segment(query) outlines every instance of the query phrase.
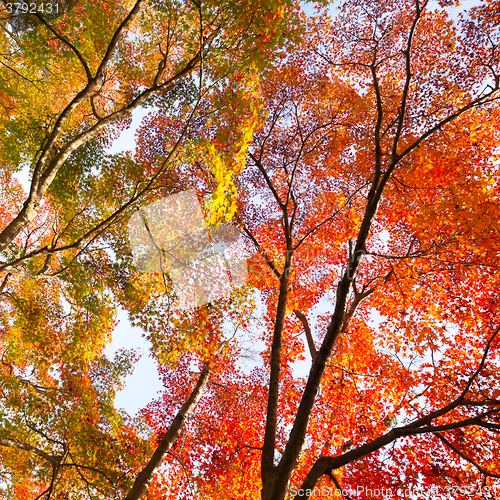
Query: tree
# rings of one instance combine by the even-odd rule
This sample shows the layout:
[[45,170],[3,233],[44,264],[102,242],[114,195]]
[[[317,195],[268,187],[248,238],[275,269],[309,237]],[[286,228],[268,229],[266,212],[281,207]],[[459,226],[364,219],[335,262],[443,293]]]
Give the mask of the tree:
[[[224,66],[224,86],[212,85],[207,99],[187,83],[176,94],[151,101],[159,108],[141,126],[136,156],[102,161],[99,189],[91,187],[92,153],[102,154],[102,144],[94,142],[68,165],[82,197],[64,214],[71,187],[63,170],[55,180],[50,204],[24,240],[11,238],[5,263],[3,329],[5,342],[2,404],[8,409],[2,436],[3,462],[18,497],[27,492],[57,498],[77,498],[84,491],[65,467],[80,475],[89,496],[139,498],[147,486],[149,498],[340,498],[425,498],[431,487],[454,498],[494,498],[500,475],[498,434],[500,430],[498,266],[499,238],[498,229],[499,32],[495,2],[451,11],[448,2],[345,2],[314,17],[301,16],[300,42],[273,48],[273,65],[229,72]],[[185,311],[175,307],[174,290],[167,276],[138,273],[131,259],[124,216],[136,198],[125,195],[141,180],[138,173],[156,181],[142,197],[147,201],[187,189],[196,189],[212,228],[227,222],[238,228],[254,256],[249,260],[250,274],[245,287],[215,302]],[[131,321],[145,328],[163,377],[165,394],[145,409],[139,422],[120,420],[112,406],[113,392],[133,361],[128,355],[112,363],[98,354],[113,326],[113,309],[118,304],[127,310]],[[94,189],[102,201],[110,185],[120,182],[129,189],[101,212],[70,222]],[[62,212],[68,228],[44,248],[42,222]],[[242,367],[242,330],[261,346],[251,372]],[[5,242],[16,226],[16,186],[7,191]],[[29,278],[49,273],[61,276],[61,285]],[[27,471],[36,471],[44,486],[26,483]],[[78,449],[79,461],[67,461],[68,443]],[[281,21],[279,6],[260,19]],[[297,360],[310,363],[305,376],[295,371]],[[52,251],[62,256],[56,266],[45,260]],[[37,351],[41,346],[54,356],[44,361]],[[80,241],[93,241],[85,253],[78,252]],[[179,94],[197,107],[178,106]],[[51,335],[63,323],[66,336]],[[104,243],[112,249],[112,259],[101,250]],[[73,307],[65,317],[63,298]],[[63,451],[49,454],[48,442]],[[36,377],[29,379],[25,373],[35,366]],[[53,466],[49,469],[39,466],[41,458]],[[83,399],[86,409],[72,410]],[[68,442],[63,433],[79,435]]]
[[[136,357],[135,352],[122,352],[111,362],[101,353],[115,325],[116,307],[124,299],[123,289],[130,262],[119,265],[109,256],[109,242],[140,201],[178,189],[172,165],[200,108],[212,113],[225,104],[229,77],[237,71],[241,77],[263,63],[264,52],[281,44],[287,35],[280,36],[293,13],[288,2],[138,2],[88,2],[48,3],[23,13],[25,4],[5,4],[2,8],[2,118],[2,193],[0,238],[2,378],[2,428],[0,436],[2,459],[2,496],[6,498],[63,498],[83,495],[106,498],[136,494],[140,481],[134,481],[137,475],[147,483],[151,479],[141,472],[155,441],[142,437],[143,427],[113,407],[113,399]],[[153,157],[108,154],[107,149],[118,133],[130,124],[130,114],[140,106],[166,110],[175,125],[170,149],[157,151]],[[26,196],[14,177],[21,168],[30,169],[31,187]],[[182,421],[196,400],[196,391],[178,417]],[[132,302],[137,309],[146,295],[144,289]],[[238,102],[238,94],[230,91],[232,103]]]

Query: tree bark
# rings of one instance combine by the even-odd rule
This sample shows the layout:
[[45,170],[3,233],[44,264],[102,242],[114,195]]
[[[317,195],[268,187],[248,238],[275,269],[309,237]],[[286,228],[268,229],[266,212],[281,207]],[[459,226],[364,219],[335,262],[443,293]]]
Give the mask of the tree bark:
[[274,458],[277,423],[279,391],[281,364],[282,339],[288,294],[288,279],[287,270],[291,266],[287,258],[285,270],[282,274],[280,280],[280,288],[277,312],[274,330],[270,364],[271,369],[268,396],[266,425],[261,462],[262,498],[264,500],[268,499],[274,477]]

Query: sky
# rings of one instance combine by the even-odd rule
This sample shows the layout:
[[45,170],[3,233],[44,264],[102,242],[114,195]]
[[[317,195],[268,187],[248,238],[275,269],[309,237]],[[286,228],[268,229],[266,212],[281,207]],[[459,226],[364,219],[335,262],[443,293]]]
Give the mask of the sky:
[[127,377],[125,389],[117,393],[115,400],[115,407],[125,409],[130,415],[135,415],[137,411],[144,407],[157,397],[162,388],[162,384],[159,378],[156,364],[149,354],[149,343],[143,336],[143,331],[139,328],[133,327],[129,322],[125,311],[119,309],[118,314],[119,325],[114,329],[112,341],[105,349],[105,353],[109,358],[113,357],[117,350],[124,348],[129,349],[137,349],[142,357],[135,363],[133,373]]
[[[138,349],[141,354],[139,361],[135,363],[133,373],[127,377],[125,388],[116,395],[115,407],[125,409],[130,415],[135,415],[137,411],[144,407],[158,396],[162,388],[162,384],[159,377],[156,364],[149,352],[149,342],[144,338],[142,329],[132,326],[128,320],[127,313],[122,310],[118,310],[117,315],[119,322],[113,333],[112,340],[105,350],[105,354],[111,359],[119,349]],[[108,153],[116,153],[134,150],[136,142],[135,137],[136,130],[140,125],[142,120],[148,113],[147,109],[139,108],[133,113],[131,126],[120,134],[119,138],[115,140]]]

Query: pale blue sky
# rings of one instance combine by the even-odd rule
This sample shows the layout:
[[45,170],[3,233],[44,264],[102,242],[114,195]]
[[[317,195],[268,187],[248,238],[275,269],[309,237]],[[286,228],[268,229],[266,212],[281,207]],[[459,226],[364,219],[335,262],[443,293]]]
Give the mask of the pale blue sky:
[[[119,323],[113,334],[112,342],[106,347],[105,352],[108,357],[112,357],[116,351],[123,348],[132,349],[139,349],[142,355],[138,362],[134,365],[134,372],[126,378],[126,387],[116,395],[115,406],[124,409],[132,415],[145,406],[155,398],[162,387],[158,374],[157,367],[149,352],[149,342],[142,336],[143,332],[140,328],[134,327],[128,321],[127,313],[119,309],[118,314]],[[136,142],[135,133],[142,120],[148,113],[147,109],[139,108],[134,112],[131,126],[122,132],[108,152],[113,153],[134,150]]]

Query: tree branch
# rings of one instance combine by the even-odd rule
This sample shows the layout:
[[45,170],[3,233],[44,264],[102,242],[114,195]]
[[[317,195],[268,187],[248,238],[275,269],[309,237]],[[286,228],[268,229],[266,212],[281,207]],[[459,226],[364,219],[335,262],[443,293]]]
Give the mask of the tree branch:
[[308,345],[312,360],[313,362],[317,354],[317,351],[308,321],[306,316],[302,312],[298,310],[294,310],[294,312],[297,317],[301,322],[304,328]]
[[43,458],[53,464],[58,463],[61,457],[57,455],[51,455],[31,445],[18,441],[14,439],[4,438],[0,438],[0,446],[8,447],[30,452],[35,454]]
[[500,474],[496,474],[489,472],[478,464],[471,458],[461,451],[456,447],[441,434],[436,432],[434,435],[438,438],[449,448],[463,459],[471,464],[482,474],[487,477],[500,478]]
[[127,495],[124,500],[140,500],[146,492],[149,484],[181,432],[185,421],[192,412],[201,397],[204,390],[207,384],[209,375],[209,364],[205,363],[201,372],[197,383],[191,394],[175,417],[169,429],[161,441],[148,463],[138,475],[130,491]]

